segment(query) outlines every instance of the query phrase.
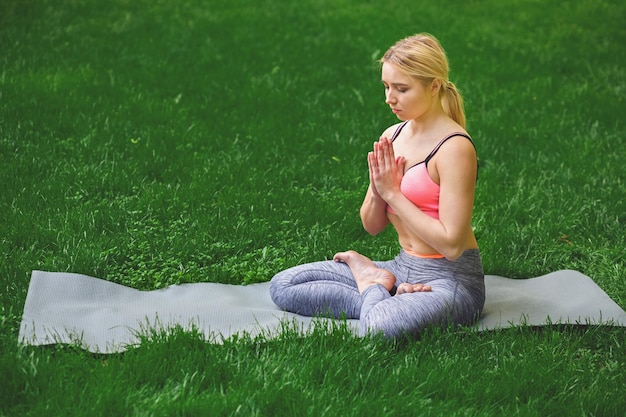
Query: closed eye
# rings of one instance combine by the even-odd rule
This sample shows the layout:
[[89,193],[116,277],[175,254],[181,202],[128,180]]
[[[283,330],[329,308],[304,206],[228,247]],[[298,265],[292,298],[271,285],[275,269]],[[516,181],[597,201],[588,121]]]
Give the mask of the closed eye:
[[[408,91],[409,90],[409,86],[405,84],[397,83],[392,83],[391,86],[394,87],[395,90],[400,93],[404,93]],[[388,90],[390,87],[390,85],[383,81],[383,83],[385,90]]]

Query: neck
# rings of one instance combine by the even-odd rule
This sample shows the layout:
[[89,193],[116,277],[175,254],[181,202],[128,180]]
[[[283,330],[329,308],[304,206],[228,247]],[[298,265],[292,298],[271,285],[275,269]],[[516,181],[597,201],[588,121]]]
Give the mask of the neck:
[[443,123],[447,123],[449,117],[445,113],[440,103],[437,100],[429,110],[417,118],[410,120],[410,126],[413,132],[418,135],[429,132],[435,129]]

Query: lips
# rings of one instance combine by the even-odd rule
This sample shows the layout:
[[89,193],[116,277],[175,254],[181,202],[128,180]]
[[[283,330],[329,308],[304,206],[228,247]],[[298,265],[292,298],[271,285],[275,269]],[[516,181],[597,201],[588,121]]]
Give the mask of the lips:
[[398,114],[400,111],[401,113],[401,110],[393,108],[391,109],[393,113]]

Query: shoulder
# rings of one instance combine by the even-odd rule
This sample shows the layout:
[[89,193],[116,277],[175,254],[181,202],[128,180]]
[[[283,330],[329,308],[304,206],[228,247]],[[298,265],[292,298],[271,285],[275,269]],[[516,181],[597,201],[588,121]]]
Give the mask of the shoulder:
[[469,165],[476,165],[477,161],[477,152],[473,141],[469,135],[465,130],[459,130],[454,132],[450,132],[441,142],[438,151],[434,157],[435,162],[439,168],[448,167],[452,169],[458,168]]
[[384,130],[382,134],[381,133],[381,137],[384,137],[391,138],[397,130],[404,122],[400,122],[390,126]]
[[454,132],[450,132],[442,141],[441,145],[441,149],[445,149],[445,153],[456,153],[458,152],[463,153],[476,154],[474,141],[471,137],[465,130],[459,130]]

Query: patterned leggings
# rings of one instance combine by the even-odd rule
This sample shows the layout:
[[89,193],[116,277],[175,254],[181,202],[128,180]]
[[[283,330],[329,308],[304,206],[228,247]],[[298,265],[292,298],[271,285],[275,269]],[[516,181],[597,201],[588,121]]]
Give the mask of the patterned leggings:
[[403,251],[391,261],[375,262],[377,266],[393,273],[396,278],[396,286],[402,283],[427,284],[432,287],[432,292],[420,292],[395,295],[395,288],[390,292],[378,284],[370,286],[361,295],[347,264],[331,261],[316,262],[297,266],[280,272],[274,276],[270,284],[270,294],[274,303],[284,310],[308,316],[330,314],[338,318],[359,319],[362,334],[380,332],[389,337],[396,337],[406,334],[417,335],[429,325],[470,324],[478,318],[484,305],[485,297],[484,276],[479,249],[471,249],[466,251],[457,260],[418,258]]

